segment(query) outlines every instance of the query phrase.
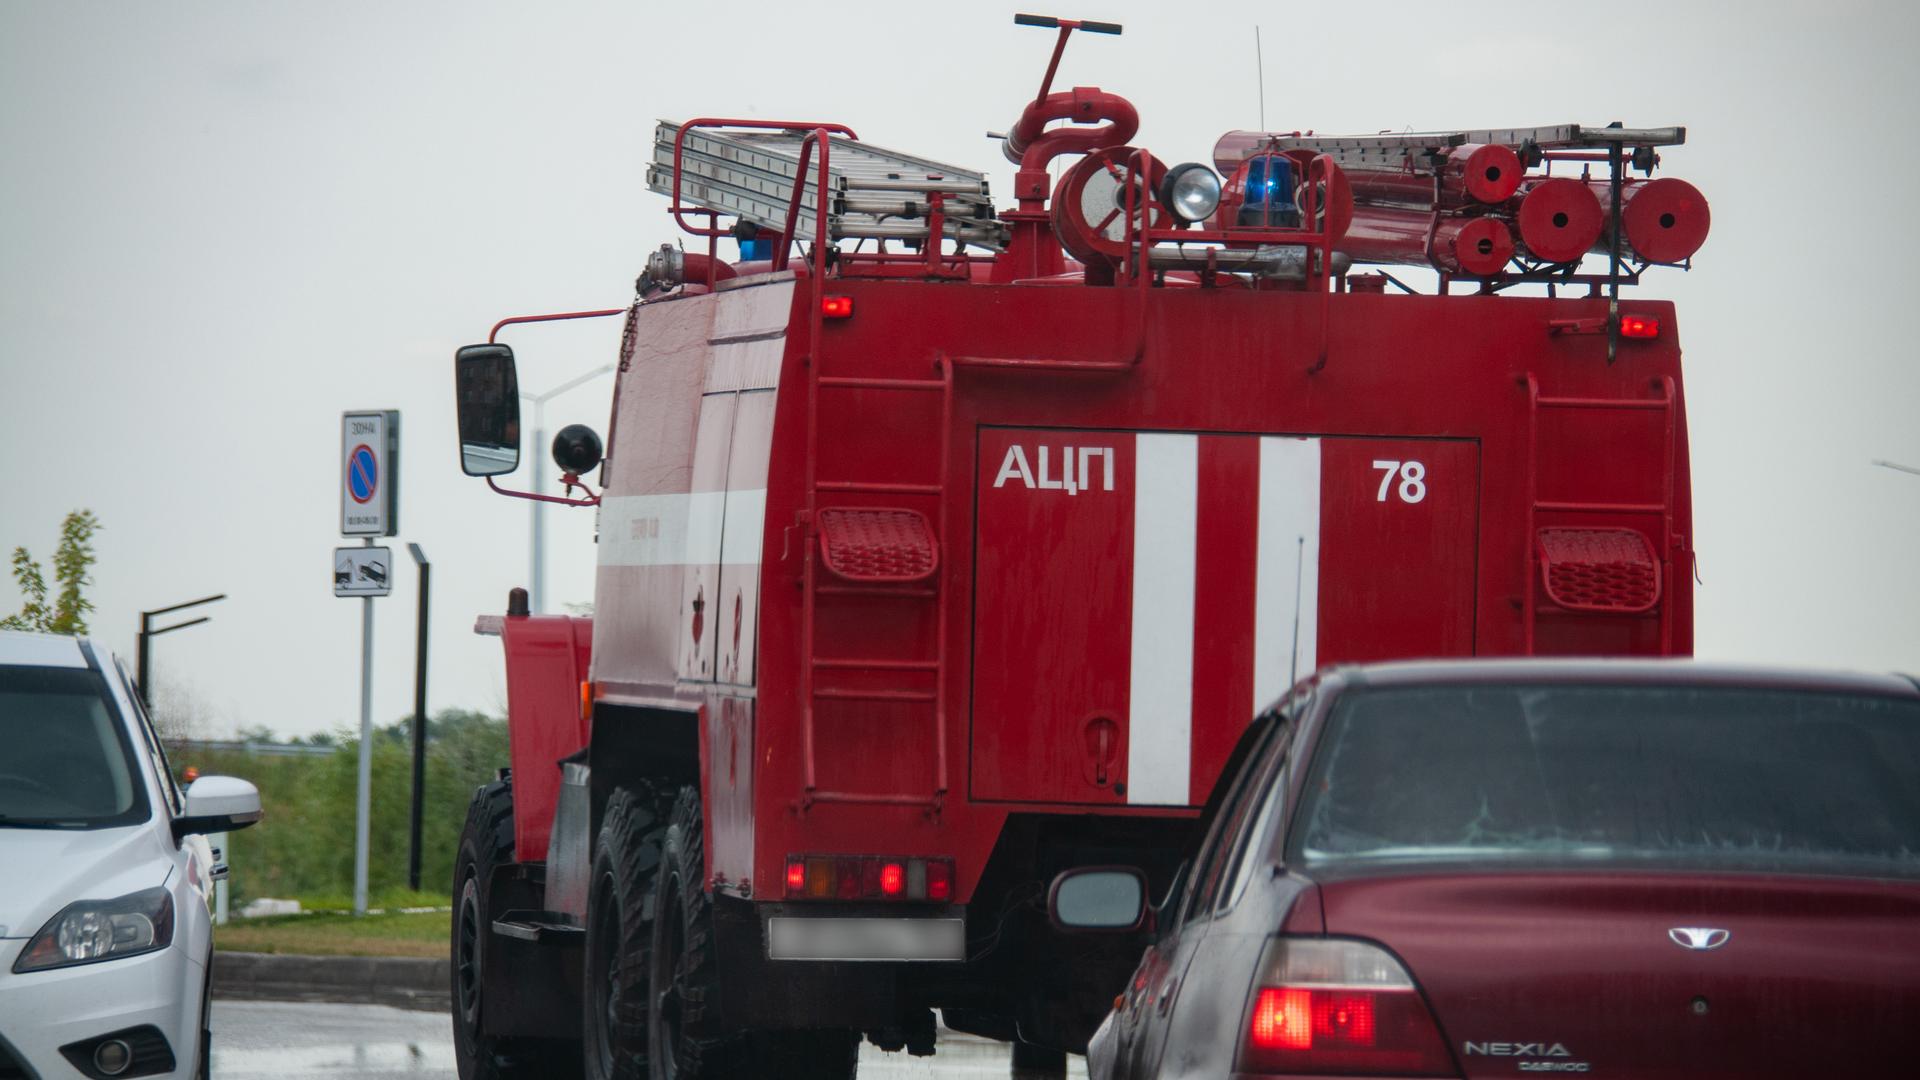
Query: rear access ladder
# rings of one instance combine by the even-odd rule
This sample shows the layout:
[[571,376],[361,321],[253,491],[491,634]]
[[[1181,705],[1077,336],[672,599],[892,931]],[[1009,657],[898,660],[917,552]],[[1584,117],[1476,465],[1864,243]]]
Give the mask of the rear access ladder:
[[[947,701],[948,673],[948,597],[941,583],[941,558],[949,550],[946,481],[949,474],[953,421],[953,366],[943,358],[935,359],[936,377],[922,379],[875,377],[822,376],[817,355],[809,361],[807,494],[802,589],[802,656],[803,792],[794,805],[802,813],[814,803],[831,802],[918,806],[937,818],[949,787]],[[939,395],[938,472],[934,484],[819,477],[817,444],[821,394],[850,391]],[[865,792],[822,790],[818,784],[815,758],[816,704],[822,701],[879,702],[928,706],[931,710],[933,781],[930,790]],[[819,655],[815,627],[821,599],[864,597],[894,603],[931,605],[935,624],[933,657],[910,659]],[[922,683],[931,674],[932,688],[819,687],[818,676],[822,671],[891,672]],[[919,511],[896,505],[819,507],[820,496],[874,496],[877,500],[932,499],[937,506],[931,522]]]
[[[1676,381],[1669,375],[1655,380],[1656,397],[1623,399],[1543,396],[1535,377],[1530,373],[1522,380],[1528,396],[1526,483],[1526,583],[1523,595],[1524,654],[1534,655],[1539,605],[1536,594],[1544,592],[1555,610],[1639,616],[1658,610],[1660,654],[1672,653],[1674,554],[1685,542],[1675,531],[1676,454],[1679,416]],[[1663,434],[1661,498],[1659,502],[1551,501],[1538,498],[1540,413],[1547,411],[1625,410],[1659,412]],[[1650,520],[1644,529],[1615,527],[1536,527],[1540,513],[1579,517]]]

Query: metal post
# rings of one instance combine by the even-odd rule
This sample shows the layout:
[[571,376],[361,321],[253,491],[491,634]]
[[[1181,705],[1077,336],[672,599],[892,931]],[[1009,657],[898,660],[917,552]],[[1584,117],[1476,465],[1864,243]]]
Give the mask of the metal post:
[[[530,447],[533,463],[531,491],[536,494],[542,491],[541,473],[545,466],[542,457],[546,452],[544,422],[544,406],[547,401],[577,387],[594,378],[615,371],[615,365],[607,364],[584,373],[541,394],[521,393],[522,397],[531,402],[534,408],[533,441]],[[544,608],[544,522],[545,502],[532,499],[530,509],[530,568],[528,586],[529,613],[542,615]]]
[[426,689],[428,654],[430,565],[418,543],[409,543],[408,548],[418,568],[419,579],[418,592],[416,659],[416,678],[414,706],[411,814],[410,818],[409,889],[420,891],[425,757],[427,732]]
[[[545,502],[533,499],[530,503],[531,525],[531,562],[529,580],[529,609],[532,614],[542,614],[544,599],[544,524]],[[538,495],[544,486],[542,478],[545,465],[542,457],[545,440],[544,423],[544,397],[535,398],[535,413],[533,439],[530,451],[533,458],[531,477],[531,490]]]
[[[1609,142],[1608,157],[1610,172],[1610,205],[1607,233],[1609,252],[1609,278],[1608,282],[1609,306],[1607,363],[1611,366],[1617,358],[1620,324],[1618,302],[1620,279],[1620,250],[1623,233],[1621,222],[1624,162],[1622,144],[1617,141]],[[1621,127],[1620,122],[1614,122],[1608,127]]]
[[151,627],[151,613],[141,612],[141,628],[137,638],[137,660],[136,683],[142,706],[150,713],[152,709],[151,693],[148,687],[149,681],[150,651],[149,635]]
[[[229,893],[228,880],[224,875],[215,881],[215,925],[226,925],[229,920]],[[208,837],[216,862],[230,864],[228,852],[229,836],[225,832]]]
[[[353,910],[356,915],[364,915],[367,910],[372,748],[371,691],[371,670],[373,658],[373,596],[363,597],[363,632],[360,724],[353,895]],[[374,540],[370,537],[365,540],[365,546],[372,547]]]

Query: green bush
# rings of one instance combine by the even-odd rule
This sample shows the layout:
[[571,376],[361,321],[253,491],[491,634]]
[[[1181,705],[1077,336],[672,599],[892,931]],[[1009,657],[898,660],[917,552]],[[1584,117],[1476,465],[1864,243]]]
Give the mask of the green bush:
[[[173,767],[248,779],[260,789],[264,815],[260,824],[229,835],[230,903],[236,907],[252,897],[299,897],[316,907],[337,899],[343,906],[352,893],[359,739],[341,736],[326,755],[292,755],[185,747],[173,752]],[[448,709],[429,722],[422,821],[421,894],[406,894],[411,786],[411,721],[406,719],[375,731],[373,742],[368,893],[402,902],[430,894],[447,903],[459,836],[473,791],[509,762],[505,721],[474,712]]]

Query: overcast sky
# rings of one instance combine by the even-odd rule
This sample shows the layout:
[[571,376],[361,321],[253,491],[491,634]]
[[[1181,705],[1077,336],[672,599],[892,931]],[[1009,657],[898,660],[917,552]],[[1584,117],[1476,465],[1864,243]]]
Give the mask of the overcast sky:
[[[499,644],[469,631],[527,577],[528,509],[460,476],[453,444],[450,353],[507,314],[624,305],[647,252],[677,235],[643,178],[654,119],[709,115],[844,121],[874,143],[989,171],[1004,196],[1011,171],[981,132],[1006,128],[1037,84],[1053,35],[1011,25],[1012,6],[890,3],[94,3],[0,0],[0,544],[50,557],[63,513],[85,506],[100,516],[94,632],[130,658],[140,610],[225,591],[209,623],[155,640],[156,682],[185,688],[223,730],[260,723],[292,735],[357,725],[360,603],[332,598],[328,563],[338,540],[339,412],[394,407],[404,413],[396,596],[377,602],[376,720],[410,711],[415,580],[403,544],[417,540],[435,564],[431,707],[502,708]],[[1908,321],[1920,295],[1916,15],[1901,3],[1529,5],[1140,3],[1094,0],[1038,10],[1126,23],[1124,37],[1075,37],[1058,81],[1123,92],[1141,109],[1141,143],[1168,161],[1206,160],[1219,132],[1258,124],[1252,27],[1263,25],[1269,127],[1334,132],[1577,123],[1687,124],[1689,144],[1666,153],[1664,173],[1692,180],[1712,202],[1713,231],[1691,274],[1656,272],[1640,294],[1675,299],[1685,351],[1700,571],[1697,635],[1702,656],[1920,670],[1920,477],[1871,466],[1876,457],[1920,465],[1920,374]],[[613,359],[617,327],[519,339],[522,387],[538,392]],[[548,514],[552,605],[592,599],[591,511]],[[604,378],[552,402],[548,428],[583,420],[604,431],[611,381]]]

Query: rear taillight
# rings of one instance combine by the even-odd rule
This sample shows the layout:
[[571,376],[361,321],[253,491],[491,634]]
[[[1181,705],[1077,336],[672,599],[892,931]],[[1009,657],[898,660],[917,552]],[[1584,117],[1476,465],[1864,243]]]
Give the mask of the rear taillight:
[[791,899],[869,899],[949,902],[954,898],[954,865],[951,859],[871,856],[834,856],[790,855],[786,861],[785,895]]
[[1243,1031],[1239,1068],[1258,1073],[1316,1073],[1448,1076],[1456,1074],[1432,1016],[1404,967],[1384,949],[1364,942],[1330,939],[1281,937],[1268,942]]

